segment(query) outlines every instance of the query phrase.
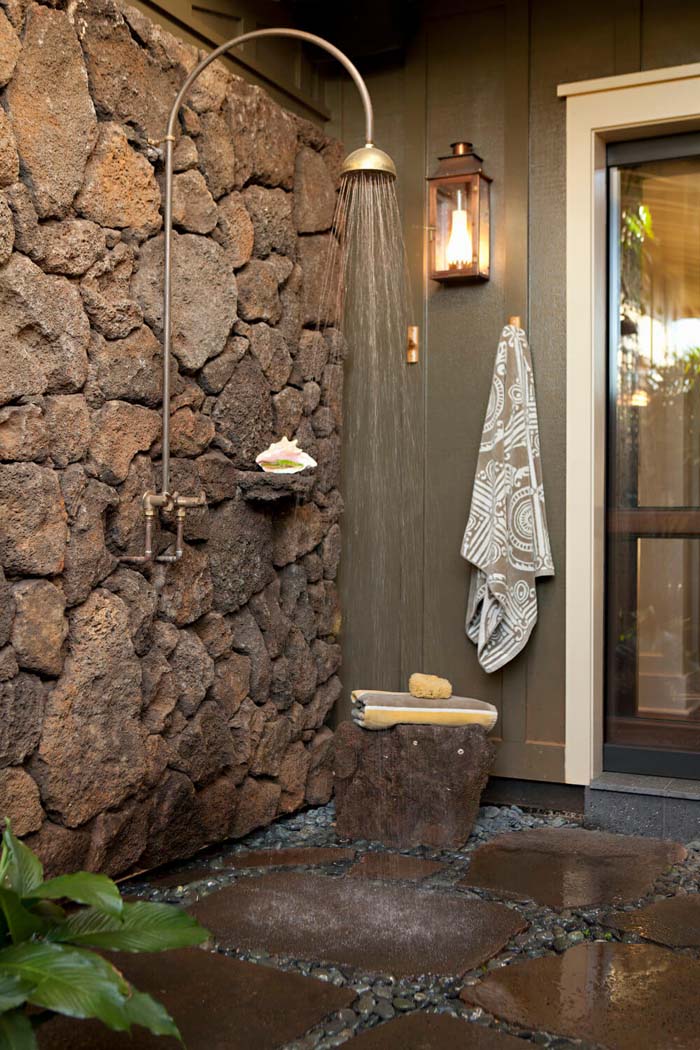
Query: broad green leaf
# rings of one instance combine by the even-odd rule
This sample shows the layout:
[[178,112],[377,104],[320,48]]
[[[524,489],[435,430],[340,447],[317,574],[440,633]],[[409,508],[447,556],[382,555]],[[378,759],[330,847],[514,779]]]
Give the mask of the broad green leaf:
[[48,940],[58,943],[72,943],[78,945],[88,946],[92,944],[92,938],[98,935],[122,931],[124,924],[123,914],[119,918],[106,914],[102,911],[91,908],[82,908],[66,916],[63,921],[55,925],[46,936]]
[[120,916],[122,909],[122,899],[117,886],[106,876],[82,871],[76,873],[57,877],[42,883],[30,893],[33,898],[57,900],[67,898],[76,902],[94,907],[110,915]]
[[162,1036],[171,1036],[181,1041],[181,1037],[177,1026],[166,1010],[163,1005],[146,993],[139,992],[134,989],[126,1004],[127,1015],[131,1023],[145,1027],[155,1035]]
[[32,1026],[27,1016],[21,1011],[15,1010],[11,1012],[0,1014],[0,1047],[4,1050],[36,1050],[37,1045]]
[[10,890],[0,888],[0,906],[8,927],[12,941],[16,944],[30,939],[33,935],[42,933],[47,929],[47,923],[39,917],[31,913],[23,904],[19,896]]
[[17,976],[6,974],[0,975],[0,1014],[22,1004],[26,999],[28,990],[29,992],[32,986]]
[[70,916],[50,934],[54,941],[111,950],[138,952],[154,952],[200,944],[210,935],[194,918],[175,906],[144,901],[124,903],[121,922],[100,914],[91,908]]
[[129,1029],[129,1022],[125,1007],[129,986],[120,973],[99,955],[60,944],[41,942],[29,942],[0,950],[0,976],[7,974],[16,976],[33,986],[27,997],[27,1001],[37,1006],[77,1018],[95,1017],[113,1029],[121,1031]]
[[3,875],[2,884],[7,888],[22,896],[29,896],[33,890],[43,882],[43,868],[40,861],[30,849],[12,834],[9,819],[3,835],[3,850],[2,867]]
[[29,906],[33,914],[52,923],[60,922],[64,920],[66,916],[66,911],[53,901],[47,900],[37,900],[33,901],[25,901],[25,906]]

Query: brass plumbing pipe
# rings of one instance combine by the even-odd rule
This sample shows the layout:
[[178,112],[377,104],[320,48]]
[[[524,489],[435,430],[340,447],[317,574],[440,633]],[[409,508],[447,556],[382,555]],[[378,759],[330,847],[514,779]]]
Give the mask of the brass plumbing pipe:
[[171,109],[163,142],[165,146],[164,259],[163,315],[162,442],[161,484],[159,493],[145,492],[143,500],[146,523],[144,555],[121,559],[135,563],[147,563],[153,559],[153,522],[159,509],[175,510],[177,523],[176,549],[174,555],[159,555],[157,561],[177,561],[182,555],[184,520],[187,507],[206,505],[206,497],[184,497],[170,491],[170,382],[171,338],[173,198],[173,159],[176,123],[180,109],[191,86],[209,65],[226,52],[251,40],[274,36],[293,38],[317,46],[330,54],[346,69],[358,89],[365,114],[365,148],[354,151],[346,160],[343,170],[348,172],[379,171],[395,176],[396,171],[391,158],[373,145],[374,125],[373,107],[368,89],[357,68],[347,56],[331,43],[311,33],[289,28],[268,28],[245,33],[222,44],[204,58],[188,75],[176,97]]

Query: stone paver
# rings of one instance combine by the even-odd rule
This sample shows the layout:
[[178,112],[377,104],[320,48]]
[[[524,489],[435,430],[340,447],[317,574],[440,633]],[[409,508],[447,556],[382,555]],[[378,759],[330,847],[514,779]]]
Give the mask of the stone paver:
[[[188,1050],[276,1050],[285,1043],[300,1036],[324,1017],[348,1006],[356,993],[314,979],[259,966],[196,949],[141,956],[114,954],[109,957],[140,990],[150,992],[163,1003],[177,1022]],[[134,1028],[131,1039],[123,1033],[112,1032],[96,1022],[57,1018],[39,1029],[39,1050],[165,1050],[176,1050],[181,1047],[175,1040],[153,1036],[142,1028]]]
[[450,1016],[419,1012],[380,1026],[351,1040],[347,1045],[354,1050],[525,1050],[522,1041],[506,1034],[457,1019]]
[[604,924],[621,931],[637,933],[644,938],[673,948],[688,947],[700,947],[700,894],[674,897],[631,912],[621,912],[613,913],[605,917]]
[[[161,874],[155,874],[146,876],[150,886],[162,889],[184,886],[203,880],[214,878],[226,873],[226,868],[214,868],[205,864],[186,868],[180,868],[173,871],[165,871]],[[130,888],[130,883],[124,883],[122,887],[122,892],[128,892]]]
[[520,914],[503,905],[390,884],[352,879],[284,872],[244,879],[201,900],[190,910],[209,929],[220,946],[230,948],[259,949],[303,959],[361,967],[363,971],[387,973],[397,976],[424,974],[459,975],[491,958],[526,925]]
[[[371,1032],[388,1041],[400,1035],[408,1050],[414,1045],[404,1033],[413,1031],[395,1018],[431,1015],[425,1011],[447,1011],[448,1018],[441,1014],[440,1025],[460,1023],[473,1039],[499,1040],[520,1036],[517,1046],[530,1046],[535,1042],[547,1050],[564,1050],[571,1040],[534,1025],[523,1034],[522,1025],[504,1020],[494,1030],[489,1017],[471,1016],[480,1009],[463,1005],[464,1016],[452,1021],[456,995],[464,982],[452,975],[429,974],[389,977],[386,972],[371,968],[375,961],[367,957],[367,965],[345,966],[323,961],[320,955],[310,960],[284,953],[279,957],[264,945],[238,951],[234,954],[250,962],[312,976],[337,987],[351,988],[358,995],[350,1006],[310,1029],[302,1038],[283,1043],[275,1050],[328,1050]],[[211,895],[214,887],[246,882],[259,883],[261,872],[232,869],[234,858],[262,852],[265,857],[288,850],[341,849],[347,844],[338,839],[333,804],[279,820],[275,825],[249,834],[241,844],[228,843],[170,871],[178,886],[167,891],[167,897],[187,907],[204,894]],[[521,964],[522,959],[533,958],[611,937],[617,942],[622,935],[603,925],[616,905],[582,907],[566,913],[523,900],[516,909],[530,925],[493,961],[499,973]],[[447,887],[458,863],[468,864],[479,844],[489,840],[501,842],[503,833],[525,834],[534,828],[568,829],[577,822],[571,814],[522,812],[518,807],[488,806],[481,810],[471,839],[465,851],[430,852],[430,859],[447,865],[446,871],[432,877],[434,891],[399,880],[382,885],[402,899],[408,890],[424,899],[436,893],[468,900]],[[696,899],[700,893],[700,840],[688,845],[688,856],[655,881],[653,894]],[[135,895],[161,901],[165,894],[147,876],[129,884]],[[350,861],[345,861],[333,870],[345,872],[340,881],[355,884],[367,908],[367,890],[378,883],[349,876]],[[340,880],[308,865],[308,874],[324,884]],[[367,841],[354,844],[358,859],[378,852]],[[462,1043],[446,1038],[441,1041],[446,1050],[458,1050]],[[465,974],[466,982],[477,982],[481,976],[472,971]],[[522,860],[516,852],[509,860],[516,867]],[[653,1050],[643,1039],[636,1050]],[[580,1046],[592,1049],[594,1044],[588,1040]],[[652,1001],[665,992],[651,992]],[[568,953],[571,966],[578,956]],[[400,855],[412,862],[420,857]],[[302,852],[299,856],[312,858],[314,854]]]
[[402,880],[413,881],[421,880],[446,869],[446,865],[438,861],[433,861],[405,855],[385,853],[369,853],[363,855],[348,873],[350,877],[360,878]]
[[531,899],[553,908],[568,908],[602,905],[635,900],[649,892],[657,878],[670,867],[686,858],[686,849],[679,844],[667,841],[589,831],[576,828],[545,828],[501,835],[476,851],[467,874],[459,886],[487,888],[497,893],[522,899]]
[[[164,889],[186,886],[199,881],[213,879],[229,874],[235,869],[306,866],[316,866],[355,861],[356,850],[331,847],[289,847],[291,848],[254,850],[222,856],[223,865],[215,868],[206,863],[156,872],[146,876],[149,886]],[[127,892],[131,883],[126,883]]]
[[356,850],[330,847],[305,847],[274,850],[258,850],[235,854],[228,858],[229,865],[234,868],[283,867],[325,865],[356,860]]
[[529,1029],[538,1029],[599,1044],[609,1050],[697,1050],[700,1027],[700,1002],[697,991],[700,974],[700,961],[675,955],[669,950],[649,945],[597,943],[580,945],[559,956],[547,956],[512,965],[492,973],[479,984],[464,989],[460,996],[465,1002],[479,1006],[498,1017]]

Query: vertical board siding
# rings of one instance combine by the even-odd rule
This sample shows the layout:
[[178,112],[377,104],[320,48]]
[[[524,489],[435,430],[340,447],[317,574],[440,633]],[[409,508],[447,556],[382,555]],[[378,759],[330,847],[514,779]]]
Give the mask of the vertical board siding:
[[[428,291],[426,457],[426,499],[423,669],[449,677],[456,692],[496,703],[502,715],[502,676],[485,674],[478,664],[475,647],[465,638],[465,616],[469,570],[460,553],[499,333],[504,322],[505,239],[503,235],[505,8],[501,5],[489,9],[428,21],[427,134],[428,166],[433,168],[439,155],[449,153],[450,142],[464,138],[473,142],[492,178],[492,278],[487,284],[441,285],[431,282]],[[464,61],[467,40],[468,64]]]
[[[360,686],[404,688],[408,673],[417,668],[449,676],[457,691],[496,703],[500,713],[498,775],[553,781],[564,780],[565,700],[565,386],[566,382],[565,223],[566,107],[556,94],[557,83],[699,60],[700,56],[700,4],[693,0],[594,0],[584,5],[545,0],[435,0],[425,5],[423,23],[402,61],[375,62],[365,71],[377,110],[377,141],[396,158],[413,289],[413,322],[421,324],[421,362],[410,370],[403,420],[386,422],[416,432],[422,452],[417,463],[402,463],[382,508],[364,505],[362,471],[351,468],[363,450],[344,447],[346,516],[342,579],[345,696],[337,716],[348,717],[350,689]],[[524,653],[501,673],[483,674],[464,629],[469,570],[460,553],[498,335],[509,314],[526,317],[534,363],[548,520],[557,576],[538,585],[539,622]],[[492,278],[486,285],[440,287],[424,280],[425,177],[458,137],[473,141],[492,177]],[[359,515],[390,514],[396,525],[387,602],[378,638],[369,631],[364,612],[377,596],[366,552],[353,536]],[[361,111],[352,85],[334,76],[325,89],[334,115],[333,131],[351,148],[362,136]],[[361,349],[348,364],[345,417],[363,412],[363,371]]]

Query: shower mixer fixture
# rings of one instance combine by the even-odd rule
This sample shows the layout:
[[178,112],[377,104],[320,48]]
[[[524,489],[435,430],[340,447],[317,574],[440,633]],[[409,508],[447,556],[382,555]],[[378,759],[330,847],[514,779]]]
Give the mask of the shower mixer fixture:
[[[353,151],[345,160],[341,168],[341,178],[355,178],[371,175],[381,175],[393,179],[396,175],[396,169],[391,157],[373,144],[374,123],[372,102],[366,85],[357,68],[343,52],[321,37],[299,30],[288,28],[268,28],[245,33],[222,44],[204,58],[186,78],[172,106],[163,139],[165,179],[164,226],[163,343],[162,416],[162,444],[161,483],[159,492],[147,491],[143,497],[145,520],[145,541],[142,555],[121,558],[123,561],[143,564],[155,561],[175,562],[182,558],[185,517],[188,509],[206,505],[206,496],[183,496],[170,490],[170,373],[171,339],[173,195],[173,156],[176,139],[175,130],[179,111],[190,88],[199,76],[211,63],[231,49],[256,39],[278,36],[296,39],[316,46],[326,51],[346,69],[359,91],[365,115],[365,145]],[[154,555],[153,542],[153,527],[157,514],[174,512],[176,519],[175,553]]]

